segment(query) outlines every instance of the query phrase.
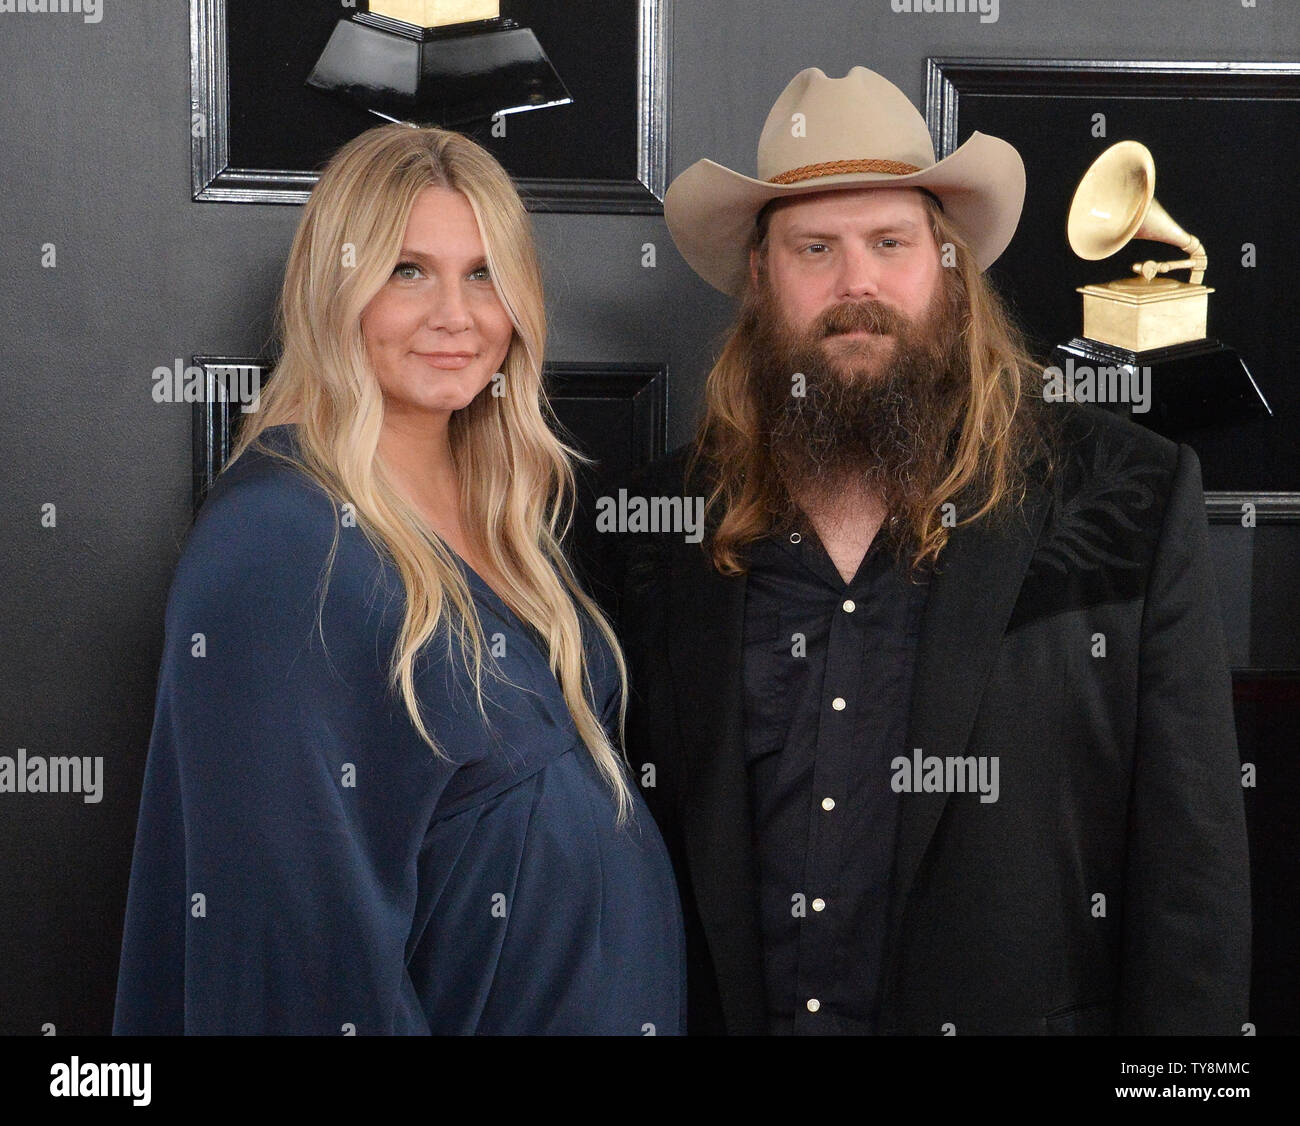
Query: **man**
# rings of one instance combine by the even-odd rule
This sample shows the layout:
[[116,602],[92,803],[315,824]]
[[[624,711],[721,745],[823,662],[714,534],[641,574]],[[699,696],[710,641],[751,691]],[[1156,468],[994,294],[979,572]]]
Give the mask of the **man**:
[[1242,1034],[1250,975],[1247,847],[1229,685],[1209,563],[1199,466],[1193,452],[1094,407],[1044,404],[1041,375],[981,273],[1011,241],[1023,203],[1024,167],[1011,145],[979,134],[938,164],[921,116],[894,85],[860,66],[836,81],[814,68],[798,74],[773,107],[759,143],[757,180],[702,160],[675,180],[665,200],[666,221],[683,256],[706,281],[743,299],[738,320],[709,378],[698,441],[645,470],[628,485],[630,496],[707,498],[704,543],[678,529],[593,531],[593,583],[615,617],[630,665],[627,751],[673,855],[688,928],[690,1032],[948,1034],[1152,1033]]

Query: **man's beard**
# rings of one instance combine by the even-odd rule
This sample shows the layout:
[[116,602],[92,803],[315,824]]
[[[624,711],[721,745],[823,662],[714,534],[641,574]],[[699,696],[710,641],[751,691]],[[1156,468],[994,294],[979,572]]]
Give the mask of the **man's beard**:
[[[961,340],[960,290],[945,276],[926,314],[915,322],[881,301],[842,303],[825,310],[803,331],[790,329],[765,279],[761,278],[742,308],[740,326],[762,436],[789,500],[785,519],[794,519],[799,506],[811,511],[869,491],[878,497],[888,513],[911,525],[948,466],[951,443],[969,394],[969,366]],[[836,334],[860,329],[887,336],[830,339]]]

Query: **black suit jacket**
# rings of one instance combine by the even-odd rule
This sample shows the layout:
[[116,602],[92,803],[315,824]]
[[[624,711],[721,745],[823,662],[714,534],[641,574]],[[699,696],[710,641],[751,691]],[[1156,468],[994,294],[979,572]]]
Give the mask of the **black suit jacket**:
[[[885,953],[880,1029],[887,1034],[1240,1033],[1247,1018],[1250,936],[1248,855],[1229,679],[1209,560],[1199,465],[1193,452],[1094,408],[1063,406],[1063,465],[1048,481],[1036,480],[1017,518],[998,524],[982,521],[953,531],[931,586],[917,656],[908,745],[931,756],[998,755],[1001,793],[994,804],[969,794],[903,794]],[[686,919],[689,959],[689,1030],[694,1033],[766,1032],[754,843],[743,747],[741,652],[746,577],[723,577],[682,534],[599,533],[580,528],[578,545],[593,588],[614,619],[630,665],[627,752],[674,859]],[[632,496],[702,494],[684,483],[685,447],[624,482]]]

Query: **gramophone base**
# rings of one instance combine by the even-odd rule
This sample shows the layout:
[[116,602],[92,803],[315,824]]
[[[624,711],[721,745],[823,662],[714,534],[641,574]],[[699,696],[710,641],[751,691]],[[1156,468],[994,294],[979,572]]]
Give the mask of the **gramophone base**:
[[1119,349],[1146,352],[1172,347],[1181,342],[1204,340],[1208,321],[1208,296],[1215,290],[1201,284],[1194,285],[1169,278],[1146,279],[1138,277],[1097,285],[1089,285],[1077,289],[1083,296],[1083,329],[1085,338]]
[[571,102],[570,95],[531,30],[504,18],[429,30],[367,13],[360,13],[339,22],[306,84],[344,97],[389,120],[455,126],[488,119],[498,113],[522,111]]
[[1273,415],[1268,404],[1239,353],[1212,338],[1138,353],[1081,336],[1054,347],[1050,362],[1065,373],[1120,368],[1128,372],[1149,370],[1149,410],[1134,411],[1132,402],[1097,401],[1097,395],[1078,395],[1079,401],[1091,401],[1104,408],[1122,414],[1167,437],[1177,439],[1190,430],[1211,426],[1224,426]]

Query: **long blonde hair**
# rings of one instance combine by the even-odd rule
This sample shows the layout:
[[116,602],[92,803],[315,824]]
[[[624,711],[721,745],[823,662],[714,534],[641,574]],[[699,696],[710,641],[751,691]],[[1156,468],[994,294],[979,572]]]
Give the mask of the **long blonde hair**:
[[[936,562],[952,530],[943,522],[944,503],[960,498],[959,510],[967,513],[958,526],[987,517],[1007,518],[1024,499],[1028,468],[1035,463],[1046,476],[1053,466],[1052,426],[1041,406],[1041,366],[1028,353],[1022,333],[979,268],[970,247],[931,194],[923,192],[936,247],[951,246],[956,263],[943,271],[943,283],[961,308],[961,357],[969,380],[962,413],[945,472],[902,518],[913,571]],[[785,509],[787,499],[760,426],[754,374],[746,368],[747,341],[743,309],[706,381],[704,410],[687,463],[687,478],[702,470],[708,523],[717,529],[704,543],[715,567],[724,575],[744,572],[744,548],[771,530],[775,514]],[[769,210],[760,215],[749,245],[761,255],[765,253]],[[750,278],[742,297],[749,301],[755,282]]]
[[[505,581],[502,598],[547,644],[550,664],[581,739],[617,800],[619,825],[625,823],[633,805],[621,758],[588,699],[591,682],[578,608],[587,614],[613,651],[620,681],[619,742],[623,741],[627,696],[627,671],[616,637],[595,602],[582,590],[560,546],[572,519],[574,477],[570,459],[588,460],[555,437],[541,375],[546,332],[541,275],[529,217],[507,173],[491,155],[471,140],[452,131],[395,124],[371,129],[346,145],[329,161],[307,204],[292,244],[277,312],[280,355],[256,413],[247,416],[227,468],[256,443],[260,452],[282,456],[257,439],[269,427],[295,421],[301,460],[288,458],[336,501],[331,568],[339,538],[339,505],[349,502],[367,539],[395,566],[405,590],[405,614],[390,664],[389,688],[401,694],[413,725],[435,754],[445,755],[428,732],[417,697],[413,669],[416,657],[444,623],[449,652],[454,631],[483,712],[484,636],[469,588],[446,545],[395,488],[376,455],[385,403],[363,339],[360,316],[396,268],[412,206],[423,189],[443,186],[463,193],[476,215],[491,278],[515,328],[502,370],[505,394],[482,393],[451,416],[448,434],[459,481],[462,520],[471,543]],[[489,672],[502,675],[487,651]]]

